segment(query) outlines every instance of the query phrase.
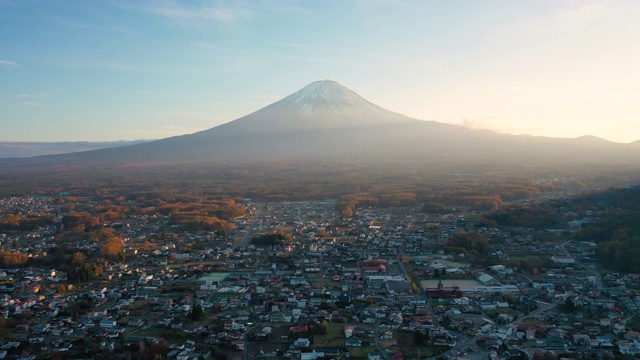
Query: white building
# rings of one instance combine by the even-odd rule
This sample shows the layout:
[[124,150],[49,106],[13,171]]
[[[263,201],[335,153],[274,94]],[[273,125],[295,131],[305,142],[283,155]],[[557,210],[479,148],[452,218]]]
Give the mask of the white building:
[[560,255],[554,255],[556,256],[552,256],[551,259],[554,263],[565,264],[574,264],[576,259],[570,256]]

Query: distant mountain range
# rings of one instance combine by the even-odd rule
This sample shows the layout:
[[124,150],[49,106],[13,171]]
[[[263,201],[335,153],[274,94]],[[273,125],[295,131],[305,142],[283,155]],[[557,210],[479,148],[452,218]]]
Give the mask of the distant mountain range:
[[131,141],[94,142],[10,142],[6,141],[0,142],[0,158],[18,158],[69,153],[108,148],[132,145],[148,142],[150,140],[135,140]]
[[567,164],[591,165],[606,164],[640,164],[640,143],[620,144],[589,136],[573,139],[507,135],[485,130],[473,130],[460,126],[414,119],[382,108],[364,99],[354,92],[333,81],[326,80],[314,82],[277,102],[236,120],[201,132],[138,144],[59,155],[0,161],[0,165],[113,165],[210,161],[277,160],[281,159],[378,161],[428,164],[432,162],[465,162],[529,165],[552,164],[560,165]]

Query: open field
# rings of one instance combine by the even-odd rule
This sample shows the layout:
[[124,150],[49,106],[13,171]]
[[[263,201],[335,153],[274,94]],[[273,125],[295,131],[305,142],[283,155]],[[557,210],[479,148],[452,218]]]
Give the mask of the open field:
[[327,330],[326,334],[322,335],[316,335],[314,338],[314,345],[317,347],[333,347],[344,346],[345,340],[343,329],[344,324],[329,323],[327,326]]

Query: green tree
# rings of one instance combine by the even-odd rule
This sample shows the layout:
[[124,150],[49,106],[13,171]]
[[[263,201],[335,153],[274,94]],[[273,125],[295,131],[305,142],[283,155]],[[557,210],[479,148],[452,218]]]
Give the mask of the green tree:
[[562,305],[562,307],[561,307],[563,311],[571,313],[576,311],[576,306],[571,297],[567,297],[565,301]]
[[194,306],[190,314],[190,317],[192,321],[197,321],[203,318],[204,314],[203,307],[202,309],[201,305],[198,304]]
[[414,341],[415,345],[421,346],[424,345],[428,345],[428,343],[430,339],[428,332],[424,333],[420,331],[415,331]]
[[[433,273],[433,277],[437,279],[441,278],[442,274],[439,269],[435,269]],[[443,272],[444,274],[444,270],[443,268]]]

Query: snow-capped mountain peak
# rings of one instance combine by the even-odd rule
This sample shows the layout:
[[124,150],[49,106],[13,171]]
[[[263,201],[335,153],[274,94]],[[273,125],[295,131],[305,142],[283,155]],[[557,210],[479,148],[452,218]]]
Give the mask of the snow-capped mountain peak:
[[298,91],[269,106],[270,110],[282,110],[286,109],[289,112],[294,112],[303,115],[309,115],[313,114],[317,115],[338,114],[364,115],[379,114],[385,110],[369,102],[356,93],[334,81],[330,80],[324,80],[311,83]]
[[[385,124],[396,124],[419,121],[382,108],[366,100],[356,93],[334,81],[328,80],[314,82],[294,93],[274,103],[241,118],[220,126],[225,132],[234,133],[284,133],[312,131],[332,129],[334,131],[341,129],[362,127]],[[215,130],[219,128],[214,128],[204,132]]]

